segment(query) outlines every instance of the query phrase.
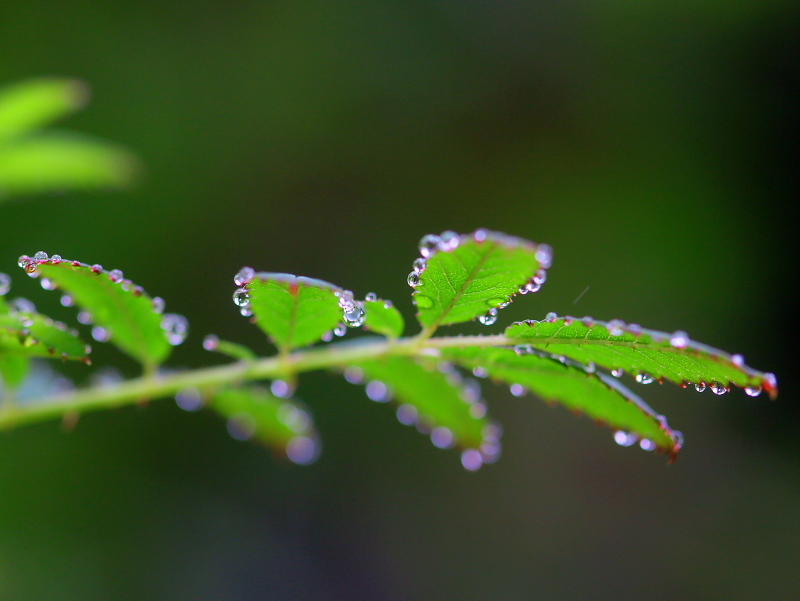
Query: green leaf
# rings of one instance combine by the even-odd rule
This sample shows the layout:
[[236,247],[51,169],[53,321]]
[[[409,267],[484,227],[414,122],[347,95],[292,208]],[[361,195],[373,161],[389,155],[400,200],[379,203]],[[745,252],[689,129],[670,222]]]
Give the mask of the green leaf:
[[[10,353],[5,353],[0,347],[0,379],[7,390],[16,390],[24,381],[29,371],[31,361],[29,357],[22,355]],[[3,334],[0,334],[0,339],[2,339]]]
[[[247,312],[252,312],[255,322],[283,352],[311,344],[319,340],[343,321],[343,310],[339,303],[343,291],[334,285],[320,280],[281,273],[256,273],[234,295],[234,301]],[[361,313],[363,319],[363,309],[358,309]]]
[[247,361],[251,362],[257,360],[257,354],[247,347],[241,344],[219,339],[216,335],[210,334],[205,337],[203,343],[204,349],[210,351],[222,354],[239,361]]
[[84,83],[76,80],[60,78],[43,78],[29,80],[0,90],[0,144],[4,141],[39,128],[60,117],[84,106],[88,98],[88,89]]
[[447,231],[440,236],[425,236],[419,244],[423,259],[415,261],[415,271],[409,275],[409,284],[415,287],[413,298],[418,310],[417,317],[420,323],[431,331],[440,325],[466,322],[479,317],[487,324],[496,320],[497,309],[509,302],[513,296],[521,292],[535,277],[543,282],[550,263],[551,251],[547,245],[537,246],[532,242],[500,233],[479,230],[470,235],[459,235]]
[[86,344],[78,337],[77,332],[69,330],[65,324],[58,322],[38,313],[18,312],[11,312],[6,314],[0,314],[0,353],[29,357],[60,358],[66,360],[80,360],[88,363],[88,349]]
[[653,380],[668,380],[683,386],[696,385],[701,389],[709,385],[716,394],[723,394],[732,384],[744,388],[748,394],[755,396],[764,390],[773,398],[777,395],[777,383],[773,374],[759,372],[748,367],[740,355],[730,355],[725,352],[691,340],[684,332],[667,333],[644,329],[635,325],[627,325],[620,321],[602,322],[586,318],[560,317],[550,314],[546,320],[518,322],[508,327],[505,334],[516,343],[530,345],[554,355],[564,356],[584,364],[593,363],[611,370],[622,370],[635,374],[638,380],[647,383]]
[[396,339],[402,335],[404,328],[404,321],[402,315],[390,301],[385,301],[381,299],[364,301],[364,309],[366,313],[364,328],[392,339]]
[[528,389],[547,402],[559,403],[574,412],[586,415],[592,419],[619,431],[632,434],[641,439],[652,441],[658,449],[674,457],[681,445],[680,434],[670,429],[663,417],[658,415],[638,397],[610,376],[588,372],[580,366],[568,361],[563,363],[543,353],[530,353],[519,355],[508,348],[462,348],[442,350],[442,357],[468,369],[479,370],[493,379],[514,386],[513,393],[519,395]]
[[277,398],[265,389],[253,386],[220,389],[214,392],[211,397],[211,407],[227,419],[229,432],[238,439],[248,439],[253,437],[299,464],[306,465],[314,462],[319,454],[320,444],[310,414],[296,402]]
[[27,137],[0,147],[0,197],[7,194],[36,193],[69,189],[122,188],[131,184],[138,168],[132,155],[118,146],[74,134],[65,134],[48,132]]
[[[160,315],[164,301],[151,299],[141,287],[124,278],[120,270],[108,272],[98,265],[91,266],[77,261],[65,261],[54,255],[51,259],[22,257],[21,261],[27,272],[36,272],[49,282],[48,286],[56,286],[68,294],[77,305],[91,316],[92,323],[104,329],[112,343],[149,369],[153,369],[167,358],[171,350],[171,344],[179,344],[185,335],[185,320],[172,314]],[[181,321],[183,331],[176,332],[176,322]]]
[[[390,357],[360,362],[344,373],[350,382],[367,381],[367,394],[373,400],[385,402],[393,398],[402,406],[397,415],[406,424],[416,423],[419,429],[431,433],[431,438],[435,445],[446,448],[454,444],[464,449],[478,450],[483,456],[483,462],[489,462],[496,458],[499,452],[497,428],[492,426],[485,417],[486,407],[479,398],[479,389],[476,382],[472,381],[473,386],[464,386],[459,374],[445,363],[440,364],[442,371],[433,363],[423,366],[410,357]],[[361,371],[353,375],[353,368]]]

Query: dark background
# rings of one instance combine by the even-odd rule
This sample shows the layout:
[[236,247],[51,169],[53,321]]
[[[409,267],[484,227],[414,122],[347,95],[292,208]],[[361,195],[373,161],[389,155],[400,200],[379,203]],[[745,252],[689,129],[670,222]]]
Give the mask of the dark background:
[[[274,458],[263,448],[229,439],[222,422],[209,413],[185,414],[170,401],[83,416],[70,435],[53,421],[0,434],[0,598],[17,600],[184,599],[712,599],[740,600],[790,598],[800,588],[800,463],[793,321],[797,182],[798,6],[790,2],[557,2],[393,1],[331,2],[91,1],[54,3],[28,0],[0,4],[0,85],[39,75],[79,76],[94,89],[91,105],[62,125],[123,143],[136,152],[147,169],[135,189],[121,193],[71,193],[8,201],[0,206],[0,271],[15,274],[13,293],[30,297],[42,311],[74,322],[74,315],[18,271],[16,257],[41,250],[118,269],[191,320],[192,334],[169,362],[176,367],[212,364],[200,341],[209,332],[272,352],[231,302],[232,278],[241,265],[323,278],[363,295],[370,290],[394,301],[414,323],[406,277],[423,233],[488,227],[553,245],[556,259],[546,287],[503,310],[496,330],[516,319],[541,318],[549,311],[636,322],[667,331],[686,329],[694,338],[745,356],[752,367],[775,372],[783,389],[777,404],[736,391],[722,397],[655,385],[640,390],[687,438],[678,462],[614,444],[609,432],[529,397],[517,399],[504,390],[485,390],[493,415],[505,424],[504,458],[474,474],[461,469],[456,451],[440,451],[356,388],[323,373],[304,376],[299,393],[313,410],[325,445],[319,462],[305,469]],[[97,343],[94,363],[135,375],[135,365]],[[89,369],[69,367],[71,378],[85,384]],[[474,324],[450,331],[489,331]]]

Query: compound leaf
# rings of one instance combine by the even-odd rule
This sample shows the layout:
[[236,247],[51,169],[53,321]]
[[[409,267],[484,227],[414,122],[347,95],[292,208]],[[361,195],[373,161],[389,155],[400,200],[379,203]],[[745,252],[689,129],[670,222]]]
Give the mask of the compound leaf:
[[344,375],[353,382],[352,369],[360,370],[355,381],[367,381],[367,395],[373,400],[384,402],[394,398],[399,405],[398,416],[404,424],[415,424],[423,431],[431,433],[431,438],[435,445],[444,448],[454,445],[481,452],[484,462],[492,461],[500,451],[495,438],[497,433],[485,417],[486,408],[479,398],[479,391],[474,387],[463,386],[459,374],[443,363],[444,372],[438,369],[435,363],[423,366],[410,357],[390,357],[360,362],[350,368]]
[[163,301],[150,298],[141,287],[124,278],[120,270],[107,271],[98,265],[91,266],[77,261],[65,261],[55,256],[51,258],[37,258],[23,257],[20,261],[28,273],[35,272],[48,281],[45,287],[57,287],[64,291],[72,300],[91,317],[91,322],[104,330],[106,337],[119,348],[146,367],[151,369],[163,362],[171,352],[171,344],[177,344],[185,338],[186,327],[185,318],[171,314],[162,316]]
[[128,152],[115,145],[75,134],[68,134],[49,132],[28,136],[0,147],[0,195],[54,191],[70,189],[120,188],[128,186],[132,182],[137,170],[136,161]]
[[84,83],[76,80],[60,78],[41,78],[28,80],[0,90],[0,142],[7,140],[39,128],[60,117],[84,106],[88,98],[88,89]]
[[265,389],[257,386],[244,386],[220,389],[212,393],[210,400],[210,406],[227,419],[229,432],[235,437],[241,439],[255,438],[296,463],[304,465],[312,463],[317,457],[320,449],[319,437],[313,427],[313,422],[309,413],[295,401],[277,398]]
[[[288,351],[311,344],[319,340],[343,321],[344,312],[340,302],[343,291],[336,286],[325,281],[281,273],[268,273],[262,272],[253,275],[234,295],[234,302],[247,312],[252,312],[254,321],[282,351]],[[363,321],[363,310],[354,305],[354,312],[359,312]]]
[[663,417],[658,415],[638,397],[614,379],[604,374],[589,373],[580,366],[569,361],[558,361],[543,353],[532,352],[520,355],[508,348],[462,348],[442,350],[442,357],[468,369],[479,370],[494,380],[514,386],[511,391],[519,395],[528,389],[547,402],[559,403],[574,412],[586,415],[596,421],[615,429],[652,442],[660,450],[668,453],[674,457],[681,445],[680,434],[670,429]]
[[505,305],[515,295],[525,290],[535,277],[543,283],[552,252],[546,244],[538,246],[526,240],[496,232],[479,230],[471,234],[461,236],[447,231],[440,236],[425,236],[419,244],[423,258],[415,263],[415,271],[409,275],[409,283],[416,288],[412,296],[418,310],[417,317],[422,325],[430,329],[443,325],[465,322],[488,314],[489,318],[496,316],[497,308]]
[[402,316],[395,306],[389,301],[378,299],[376,300],[364,300],[364,309],[366,313],[364,328],[366,329],[393,339],[400,337],[404,329],[404,321]]
[[645,329],[618,321],[606,322],[550,315],[545,321],[527,321],[514,323],[506,329],[505,334],[516,343],[530,345],[554,355],[563,356],[585,364],[593,363],[611,370],[623,370],[635,374],[639,381],[668,380],[683,386],[694,384],[701,390],[707,386],[719,394],[724,393],[731,384],[744,388],[748,394],[755,396],[764,390],[773,398],[777,395],[777,383],[773,374],[759,372],[748,367],[740,355],[731,355],[706,345],[691,341],[685,332],[666,333]]

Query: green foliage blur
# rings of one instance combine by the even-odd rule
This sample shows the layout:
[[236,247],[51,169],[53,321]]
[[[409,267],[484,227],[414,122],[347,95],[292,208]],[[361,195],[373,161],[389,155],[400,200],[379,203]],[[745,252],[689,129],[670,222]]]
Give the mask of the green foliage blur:
[[[325,373],[301,377],[299,393],[314,415],[324,445],[319,462],[305,468],[276,460],[259,446],[233,440],[210,412],[185,413],[171,401],[83,416],[69,434],[55,422],[0,433],[0,600],[201,599],[613,599],[630,597],[740,600],[782,598],[798,588],[798,417],[788,303],[795,265],[793,210],[797,195],[798,8],[790,3],[458,2],[102,2],[6,2],[0,9],[0,87],[40,76],[78,78],[93,90],[88,107],[57,125],[134,150],[145,169],[129,192],[91,190],[10,196],[0,204],[0,270],[15,276],[11,294],[31,298],[42,312],[74,324],[75,314],[16,268],[17,256],[41,250],[119,270],[191,320],[191,335],[169,362],[178,369],[216,362],[200,345],[208,332],[271,353],[272,349],[232,304],[233,276],[241,266],[313,277],[392,300],[411,324],[414,320],[406,278],[422,234],[487,227],[553,245],[556,256],[545,287],[502,310],[496,327],[454,326],[450,332],[496,332],[515,319],[541,319],[547,311],[624,320],[667,331],[685,329],[696,339],[744,355],[751,366],[777,373],[782,392],[777,404],[736,391],[722,398],[654,384],[639,391],[687,437],[679,462],[670,467],[647,452],[615,445],[609,432],[536,400],[483,386],[492,414],[505,425],[503,458],[473,475],[460,468],[457,452],[436,450],[424,436],[397,423],[392,408],[368,402],[362,390]],[[94,365],[136,375],[133,362],[97,344]],[[92,370],[80,365],[53,366],[78,383],[88,384]]]

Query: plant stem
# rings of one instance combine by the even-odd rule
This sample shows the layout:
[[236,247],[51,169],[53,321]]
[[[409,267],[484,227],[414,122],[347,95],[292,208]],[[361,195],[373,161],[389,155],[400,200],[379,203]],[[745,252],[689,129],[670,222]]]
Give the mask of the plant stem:
[[511,343],[504,335],[490,336],[439,337],[427,339],[421,344],[419,338],[404,338],[393,341],[384,340],[361,342],[357,339],[296,352],[283,357],[277,356],[251,361],[242,361],[221,366],[197,369],[165,375],[149,374],[112,386],[99,386],[27,400],[23,404],[0,406],[0,430],[60,417],[66,413],[84,412],[133,404],[146,399],[155,399],[170,396],[185,388],[211,388],[232,382],[278,378],[286,374],[287,363],[293,373],[345,366],[352,363],[388,355],[411,356],[425,349],[477,346],[501,346]]

